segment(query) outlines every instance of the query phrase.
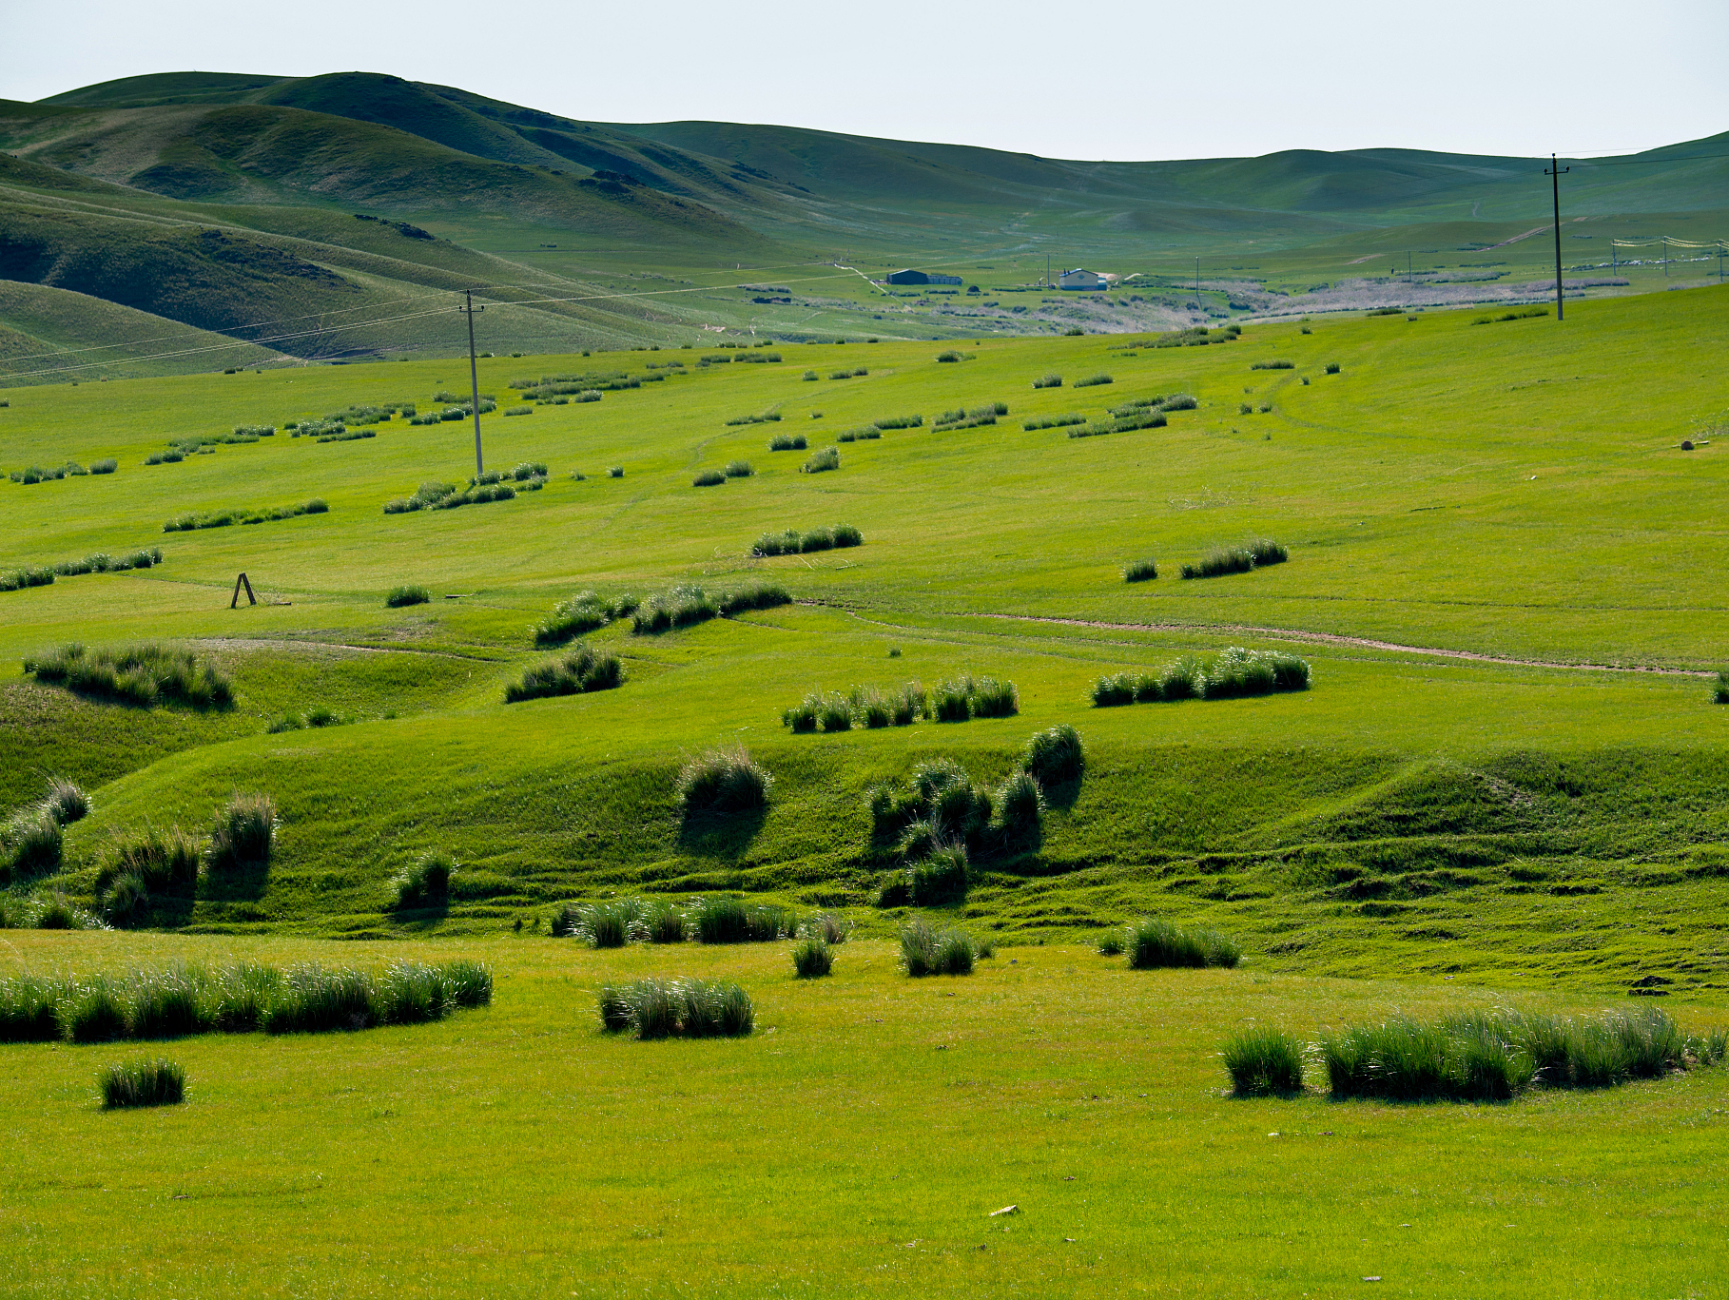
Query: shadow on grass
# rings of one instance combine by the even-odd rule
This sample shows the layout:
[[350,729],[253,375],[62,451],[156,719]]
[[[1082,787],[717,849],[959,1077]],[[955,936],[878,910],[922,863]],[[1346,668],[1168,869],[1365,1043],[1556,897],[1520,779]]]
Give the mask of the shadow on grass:
[[732,862],[743,856],[761,829],[766,818],[766,808],[754,808],[737,812],[686,817],[681,825],[678,838],[679,849],[690,854]]
[[1044,797],[1047,807],[1066,811],[1072,807],[1078,799],[1083,782],[1083,777],[1079,776],[1052,785],[1043,789]]
[[252,862],[225,868],[219,871],[206,871],[201,877],[200,896],[210,902],[254,902],[262,897],[269,883],[270,868],[268,862]]

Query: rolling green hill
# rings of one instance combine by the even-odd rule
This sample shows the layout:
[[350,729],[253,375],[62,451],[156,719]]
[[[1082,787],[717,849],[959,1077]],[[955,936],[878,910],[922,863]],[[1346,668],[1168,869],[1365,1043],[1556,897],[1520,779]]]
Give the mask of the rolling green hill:
[[[1544,161],[1385,149],[1171,162],[1084,162],[950,145],[883,140],[783,126],[695,122],[636,124],[582,122],[453,88],[349,71],[300,79],[202,72],[145,76],[74,90],[35,104],[0,103],[0,276],[74,289],[203,329],[281,321],[345,312],[344,338],[281,339],[286,351],[314,357],[450,349],[450,332],[398,325],[385,303],[479,283],[489,303],[554,298],[540,310],[493,317],[492,350],[528,351],[697,340],[707,331],[748,337],[961,338],[1008,334],[1129,331],[1390,306],[1527,305],[1553,290]],[[1582,293],[1635,292],[1699,282],[1714,265],[1695,247],[1673,271],[1671,256],[1617,254],[1610,240],[1667,236],[1706,245],[1729,236],[1729,136],[1624,157],[1574,161],[1566,182],[1568,278]],[[914,263],[963,275],[968,293],[892,295],[870,285],[866,276]],[[1120,278],[1115,294],[1042,296],[1048,266],[1107,268]],[[385,217],[369,228],[316,219],[318,211]],[[391,266],[356,264],[355,252],[391,258]]]
[[[486,420],[489,466],[547,465],[545,488],[452,511],[383,512],[421,483],[473,473],[469,426],[385,421],[372,438],[323,445],[289,436],[285,423],[462,387],[465,367],[434,361],[20,390],[0,419],[11,468],[117,458],[117,474],[1,487],[8,519],[0,570],[160,544],[161,567],[5,593],[0,651],[18,660],[63,642],[185,641],[233,674],[237,707],[205,715],[85,701],[15,675],[3,687],[8,802],[33,799],[45,764],[96,787],[96,812],[69,832],[65,873],[14,882],[14,895],[55,887],[98,907],[96,871],[111,835],[153,820],[196,827],[232,788],[270,790],[282,808],[281,854],[259,889],[164,901],[156,925],[355,934],[395,933],[388,881],[418,853],[442,846],[467,865],[440,925],[482,930],[594,892],[738,889],[867,915],[901,865],[870,832],[869,790],[943,754],[997,783],[1033,730],[1073,722],[1092,754],[1081,786],[1053,800],[1037,846],[983,861],[964,913],[1018,937],[1070,935],[1154,907],[1227,927],[1270,963],[1312,971],[1519,969],[1611,984],[1645,970],[1706,984],[1726,975],[1709,929],[1724,867],[1723,722],[1708,680],[1724,656],[1714,571],[1670,558],[1710,551],[1721,490],[1711,360],[1729,298],[1715,289],[1580,304],[1562,325],[1540,316],[1485,323],[1470,312],[1254,327],[1201,348],[1108,337],[984,342],[945,362],[919,343],[485,359],[481,385],[525,413]],[[684,582],[720,589],[780,581],[800,603],[653,637],[613,623],[587,638],[625,661],[622,689],[509,705],[504,688],[542,658],[525,630],[579,590],[644,597]],[[1016,683],[1015,717],[799,737],[780,715],[809,691],[935,683],[971,671]],[[1311,691],[1253,699],[1092,708],[1094,680],[1236,645],[1295,651],[1314,667]],[[777,793],[765,819],[712,837],[680,827],[672,789],[686,755],[741,741],[769,765]],[[1180,392],[1198,399],[1162,426],[1081,439],[1037,421]],[[1214,546],[1258,534],[1287,544],[1289,563],[1202,582],[1176,576]],[[764,559],[750,553],[761,534],[845,523],[863,530],[862,548]],[[316,497],[329,513],[187,532],[162,530],[183,513],[266,510]],[[150,467],[152,450],[257,422],[277,435]],[[637,382],[575,405],[520,396],[555,374]],[[840,449],[837,472],[799,473],[807,453],[768,450],[781,432]],[[425,583],[433,603],[391,611],[382,596],[397,583]],[[989,410],[1009,407],[993,424],[937,428],[943,409]],[[860,440],[845,431],[917,412],[924,423]],[[265,603],[230,611],[234,574],[245,571]],[[320,705],[343,726],[269,731]],[[737,460],[755,473],[695,488],[698,473]],[[1122,566],[1150,557],[1161,576],[1125,584]]]

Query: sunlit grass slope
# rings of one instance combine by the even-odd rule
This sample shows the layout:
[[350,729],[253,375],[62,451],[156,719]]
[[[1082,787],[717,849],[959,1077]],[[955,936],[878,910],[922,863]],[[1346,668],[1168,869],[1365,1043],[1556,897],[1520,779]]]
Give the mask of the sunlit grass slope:
[[[481,386],[502,408],[483,422],[488,467],[545,462],[545,489],[462,509],[385,515],[386,501],[474,473],[470,425],[384,423],[365,441],[291,439],[284,422],[465,389],[463,366],[427,361],[17,391],[0,415],[6,469],[116,457],[118,473],[1,487],[0,569],[160,544],[161,567],[0,594],[0,653],[19,658],[68,641],[188,640],[232,671],[236,709],[208,718],[77,701],[14,676],[4,683],[6,802],[24,804],[52,769],[98,786],[94,816],[69,830],[65,889],[88,898],[110,832],[155,820],[199,828],[232,789],[268,789],[282,810],[281,849],[268,877],[160,913],[158,924],[376,934],[396,928],[388,879],[429,848],[462,861],[448,913],[411,924],[486,929],[594,890],[758,889],[804,903],[868,908],[896,863],[869,835],[868,787],[943,753],[998,781],[1031,731],[1065,721],[1080,726],[1093,757],[1083,783],[1051,807],[1039,846],[988,865],[965,908],[1009,934],[1062,934],[1157,907],[1230,927],[1267,961],[1314,970],[1511,970],[1613,983],[1648,968],[1720,979],[1713,915],[1723,862],[1725,710],[1709,703],[1724,611],[1716,568],[1723,445],[1706,442],[1729,299],[1716,289],[1570,307],[1565,323],[1539,317],[1477,325],[1469,311],[1247,329],[1240,341],[1166,350],[1103,337],[965,343],[950,363],[930,344],[777,345],[764,365],[701,349],[482,360]],[[537,659],[528,627],[578,590],[644,597],[680,581],[723,587],[780,581],[801,604],[649,638],[611,627],[587,638],[625,658],[620,690],[505,706],[503,689]],[[968,670],[1016,682],[1019,716],[881,732],[792,737],[779,714],[810,690],[936,681]],[[1313,690],[1268,698],[1092,709],[1093,679],[1235,644],[1296,650],[1314,666]],[[723,835],[685,836],[674,815],[673,775],[689,753],[742,740],[778,778],[767,817]],[[1161,427],[1081,439],[1022,422],[1186,392],[1199,400]],[[619,371],[652,383],[511,418],[512,380]],[[1289,563],[1208,581],[1180,581],[1179,565],[1251,536],[1283,542]],[[765,560],[748,557],[760,534],[838,525],[860,528],[863,547]],[[247,526],[163,533],[184,512],[290,506],[315,496],[330,512]],[[273,423],[276,436],[150,467],[144,457],[176,440]],[[800,474],[807,453],[768,450],[777,433],[840,449],[838,472]],[[346,726],[266,735],[270,720],[322,703]],[[943,431],[938,415],[1005,403],[996,424]],[[384,593],[403,582],[428,586],[431,604],[387,610]],[[924,424],[847,442],[847,430],[917,413]],[[738,459],[757,472],[704,489],[693,478]],[[1126,585],[1122,566],[1151,557],[1161,577]],[[265,603],[228,608],[242,570]]]

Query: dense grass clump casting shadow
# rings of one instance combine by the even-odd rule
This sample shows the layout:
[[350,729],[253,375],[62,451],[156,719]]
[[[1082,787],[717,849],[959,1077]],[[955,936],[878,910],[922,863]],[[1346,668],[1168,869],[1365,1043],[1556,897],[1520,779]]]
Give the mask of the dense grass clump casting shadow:
[[62,686],[76,694],[148,708],[163,702],[179,703],[197,709],[224,709],[233,703],[232,687],[226,675],[209,662],[202,662],[190,652],[149,645],[111,650],[87,651],[83,645],[73,642],[46,656],[24,660],[24,669],[41,683]]
[[185,1072],[178,1064],[162,1059],[141,1059],[107,1066],[98,1072],[97,1083],[103,1109],[139,1108],[179,1104],[184,1101]]
[[508,684],[505,694],[505,703],[512,703],[541,698],[563,696],[617,688],[625,678],[618,655],[598,652],[588,645],[580,645],[558,657],[528,668],[519,682]]
[[1151,918],[1129,926],[1126,937],[1128,966],[1132,969],[1224,967],[1235,968],[1240,960],[1240,950],[1234,942],[1218,932],[1206,929],[1184,929],[1164,919]]
[[686,821],[708,819],[766,809],[774,779],[742,746],[711,750],[687,762],[677,778],[677,796],[682,816]]
[[1090,690],[1094,707],[1115,707],[1141,702],[1174,702],[1189,699],[1222,699],[1307,690],[1311,683],[1311,668],[1305,660],[1286,652],[1253,651],[1232,646],[1208,660],[1186,655],[1155,673],[1117,673],[1099,677]]
[[833,954],[831,947],[821,937],[805,937],[795,943],[792,950],[792,958],[796,975],[801,978],[814,978],[827,976],[832,972]]
[[1080,736],[1071,724],[1063,723],[1033,735],[1028,741],[1021,758],[1021,768],[1035,778],[1041,787],[1047,789],[1079,780],[1083,773],[1085,764],[1084,747]]
[[109,976],[51,979],[26,975],[0,979],[0,1041],[100,1042],[121,1039],[161,1039],[207,1033],[302,1032],[361,1029],[377,1025],[414,1023],[443,1017],[455,1009],[489,1005],[492,995],[492,975],[484,964],[461,959],[438,966],[400,961],[377,974],[346,968],[303,966],[285,970],[250,964],[221,968],[188,965]]
[[1235,1031],[1225,1040],[1222,1050],[1225,1068],[1231,1080],[1233,1094],[1242,1097],[1295,1094],[1303,1089],[1303,1047],[1292,1035],[1272,1027],[1256,1026]]
[[205,867],[214,872],[267,866],[272,852],[277,819],[273,802],[269,795],[236,793],[216,817],[205,852]]
[[597,999],[602,1027],[609,1032],[631,1031],[636,1038],[646,1040],[674,1037],[742,1037],[754,1030],[754,1007],[748,994],[737,984],[676,979],[648,978],[621,987],[607,986],[599,991]]
[[385,603],[390,609],[429,603],[431,599],[430,593],[424,586],[414,585],[404,585],[393,588],[387,595]]
[[937,930],[922,920],[914,920],[900,931],[899,937],[903,967],[909,976],[918,977],[941,974],[954,975],[972,974],[979,950],[969,935],[956,929]]
[[1124,569],[1124,580],[1129,583],[1134,583],[1156,579],[1158,575],[1155,562],[1151,559],[1130,562]]
[[445,853],[431,852],[421,856],[393,881],[396,893],[395,906],[400,910],[440,908],[447,906],[451,879],[459,865]]

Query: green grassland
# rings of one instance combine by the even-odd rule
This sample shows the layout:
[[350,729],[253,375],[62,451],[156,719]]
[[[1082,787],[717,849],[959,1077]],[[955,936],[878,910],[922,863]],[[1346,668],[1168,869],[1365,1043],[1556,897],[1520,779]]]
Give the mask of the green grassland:
[[[97,1068],[140,1055],[138,1046],[7,1045],[0,1087],[14,1160],[0,1214],[7,1242],[0,1287],[16,1296],[392,1294],[422,1296],[936,1295],[1198,1295],[1721,1296],[1713,1245],[1725,1230],[1716,1163],[1729,1106],[1729,1076],[1720,1068],[1606,1090],[1543,1093],[1512,1104],[1426,1106],[1225,1098],[1218,1040],[1239,1023],[1278,1024],[1306,1037],[1343,1021],[1494,1006],[1495,994],[1446,984],[1303,978],[1257,972],[1135,971],[1076,946],[1003,949],[969,978],[907,980],[890,945],[863,939],[839,947],[831,979],[794,980],[785,944],[593,952],[570,940],[508,938],[437,945],[493,964],[494,1005],[433,1024],[334,1035],[197,1037],[147,1047],[186,1068],[187,1103],[161,1111],[102,1113],[94,1095]],[[755,998],[757,1032],[744,1040],[640,1042],[599,1032],[594,989],[648,973],[737,979]],[[11,960],[63,971],[119,970],[185,960],[356,961],[353,946],[305,940],[9,935]],[[1521,1003],[1565,1012],[1600,1008],[1591,997],[1540,994]],[[424,955],[429,944],[369,946],[364,963]],[[1677,1019],[1703,1030],[1721,1011],[1677,1001]]]
[[[1001,779],[1030,732],[1064,721],[1081,727],[1093,758],[1081,787],[1053,805],[1037,847],[986,865],[963,911],[1006,936],[1059,938],[1158,908],[1230,928],[1272,967],[1357,974],[1420,970],[1616,986],[1645,973],[1712,985],[1724,974],[1715,921],[1724,871],[1723,709],[1709,703],[1723,606],[1710,554],[1719,541],[1720,447],[1678,448],[1717,417],[1714,351],[1729,300],[1713,289],[1582,304],[1568,315],[1476,325],[1469,311],[1249,328],[1238,342],[1173,349],[1102,337],[970,342],[954,364],[928,344],[780,345],[776,362],[701,365],[696,349],[483,360],[480,386],[509,406],[512,381],[568,372],[672,376],[584,403],[483,420],[489,467],[546,462],[545,490],[455,510],[385,515],[385,501],[473,473],[469,425],[385,423],[370,440],[320,444],[286,434],[160,466],[141,463],[171,441],[462,388],[456,364],[420,361],[22,389],[0,415],[9,468],[115,456],[115,475],[8,484],[0,569],[160,544],[163,565],[3,594],[5,802],[26,804],[51,769],[98,787],[94,816],[68,829],[65,873],[12,889],[61,888],[89,902],[110,834],[149,822],[198,828],[231,789],[267,789],[281,807],[280,852],[267,879],[162,907],[158,926],[363,935],[536,923],[548,904],[598,891],[743,889],[892,922],[871,906],[897,861],[871,838],[867,790],[935,754],[957,755],[979,779]],[[800,602],[651,638],[612,625],[586,639],[625,658],[620,690],[505,706],[504,687],[539,659],[527,629],[578,590],[644,597],[683,581],[721,590],[767,578]],[[237,707],[208,716],[79,701],[19,676],[21,658],[72,640],[113,644],[165,638],[190,643],[232,672]],[[970,670],[1017,683],[1018,717],[795,737],[778,717],[809,690],[935,682]],[[1258,699],[1092,709],[1093,679],[1235,644],[1296,650],[1314,665],[1313,690]],[[767,816],[722,834],[690,835],[677,822],[673,778],[689,754],[742,740],[778,778]],[[1200,401],[1159,428],[1077,440],[1023,420],[1186,391]],[[430,848],[463,862],[447,910],[404,918],[391,911],[390,878]],[[1289,545],[1290,563],[1208,582],[1176,579],[1178,564],[1249,535]],[[919,413],[925,425],[839,446],[838,472],[799,474],[804,453],[768,451],[773,433],[805,433],[813,449],[870,420]],[[749,554],[762,533],[840,524],[863,530],[862,548],[763,560]],[[183,512],[293,505],[316,495],[329,513],[190,533],[161,531]],[[996,400],[1011,408],[995,425],[943,432],[936,415]],[[345,725],[266,735],[271,720],[320,705]],[[383,594],[402,582],[428,586],[432,604],[387,610]],[[757,472],[709,489],[691,480],[738,458]],[[1125,585],[1121,566],[1152,556],[1163,577]],[[265,603],[228,608],[242,570]],[[773,409],[778,422],[726,423]]]
[[[1218,1052],[1235,1027],[1277,1025],[1308,1041],[1341,1025],[1509,1006],[1568,1014],[1659,1004],[1692,1034],[1722,1028],[1729,971],[1729,708],[1710,702],[1723,650],[1721,360],[1729,290],[1701,289],[1569,303],[1566,320],[1448,311],[1247,325],[1237,340],[1164,348],[1149,334],[659,348],[481,359],[486,467],[544,462],[548,481],[509,500],[387,515],[387,501],[475,473],[472,423],[385,421],[352,442],[291,437],[285,423],[467,390],[464,363],[424,358],[11,387],[0,410],[0,571],[160,546],[161,565],[0,592],[0,814],[30,805],[61,774],[91,793],[57,871],[13,873],[0,912],[55,894],[96,913],[114,836],[178,825],[198,835],[235,791],[270,793],[281,818],[269,867],[217,873],[99,931],[0,931],[0,976],[121,974],[185,962],[356,965],[479,957],[497,976],[493,1005],[426,1024],[317,1035],[209,1035],[140,1044],[5,1044],[0,1096],[14,1158],[0,1201],[0,1295],[1201,1295],[1722,1296],[1720,1151],[1729,1077],[1719,1066],[1606,1089],[1540,1089],[1506,1104],[1331,1102],[1317,1062],[1295,1098],[1232,1100]],[[918,910],[878,903],[904,865],[872,832],[869,791],[944,756],[994,785],[1033,732],[1067,722],[1085,737],[1085,776],[1052,789],[1037,840],[976,860],[965,900]],[[796,980],[786,942],[593,949],[547,930],[564,902],[716,894],[845,913],[859,927],[827,979]],[[619,621],[580,638],[625,663],[619,689],[506,705],[505,688],[546,657],[530,631],[560,600],[779,582],[796,602],[643,637]],[[172,641],[217,664],[234,683],[232,709],[130,708],[37,683],[22,660],[76,640],[94,648]],[[794,736],[780,714],[810,690],[936,682],[969,671],[1015,682],[1015,716]],[[600,1031],[595,991],[645,974],[737,980],[756,1003],[749,1038],[642,1042]],[[1314,671],[1309,691],[1094,709],[1093,680],[1235,645],[1300,653]],[[1237,970],[1133,971],[1092,949],[1105,929],[1148,914],[1223,929],[1244,948]],[[775,778],[766,811],[703,824],[680,820],[675,783],[687,757],[742,743]],[[996,941],[971,977],[909,980],[888,937],[913,914]],[[186,1104],[141,1112],[98,1109],[97,1070],[143,1055],[185,1067]],[[1022,423],[1188,393],[1164,426],[1083,438]],[[1210,580],[1182,581],[1179,566],[1252,536],[1283,542],[1289,561]],[[400,909],[393,879],[429,851],[457,860],[447,900]],[[847,524],[862,546],[753,559],[758,536]],[[317,496],[329,511],[185,532],[163,528],[188,513],[292,507]],[[580,373],[602,399],[530,406],[511,383]],[[275,434],[148,466],[152,453],[260,423]],[[10,472],[108,458],[117,471],[22,484]],[[1000,403],[996,424],[941,430],[937,415]],[[699,489],[693,479],[739,459],[755,473]],[[843,433],[917,413],[924,423],[847,441]],[[801,474],[808,453],[835,446],[839,470]],[[385,606],[399,584],[428,587],[428,604]],[[1127,584],[1124,566],[1152,558],[1160,576]],[[334,725],[272,730],[322,707]],[[242,571],[261,602],[230,604]]]

